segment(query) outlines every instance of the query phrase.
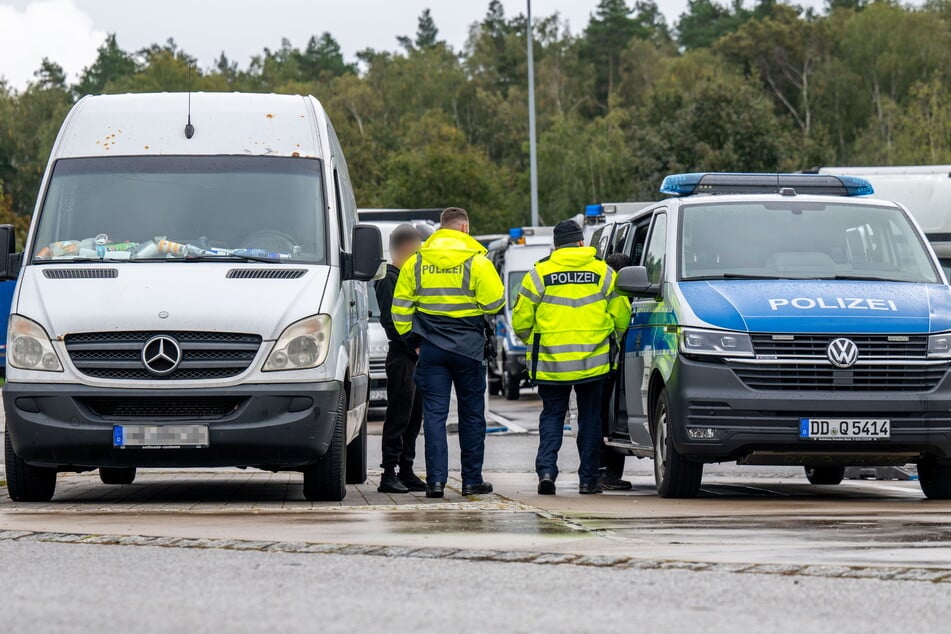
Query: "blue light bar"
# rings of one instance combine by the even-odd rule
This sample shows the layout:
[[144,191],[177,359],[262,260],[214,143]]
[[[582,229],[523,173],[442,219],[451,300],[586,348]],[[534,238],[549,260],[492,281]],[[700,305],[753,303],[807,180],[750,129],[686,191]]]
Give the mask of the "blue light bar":
[[603,208],[602,204],[588,204],[585,208],[585,216],[590,218],[593,217],[599,217],[603,215]]
[[677,197],[699,194],[727,195],[732,194],[759,194],[778,193],[824,195],[833,196],[862,196],[874,194],[874,189],[867,180],[852,176],[839,176],[828,174],[729,173],[688,173],[667,176],[662,183],[660,191],[664,194]]
[[509,237],[514,240],[517,240],[522,238],[524,234],[524,230],[521,228],[510,228],[509,233]]

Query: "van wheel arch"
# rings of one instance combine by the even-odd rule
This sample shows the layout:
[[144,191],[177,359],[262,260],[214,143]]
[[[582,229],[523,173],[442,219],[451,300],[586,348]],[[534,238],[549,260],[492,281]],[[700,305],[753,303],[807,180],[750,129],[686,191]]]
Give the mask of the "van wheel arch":
[[654,370],[651,375],[648,385],[647,413],[649,424],[648,426],[652,439],[654,434],[654,414],[660,394],[665,387],[665,382],[658,370]]

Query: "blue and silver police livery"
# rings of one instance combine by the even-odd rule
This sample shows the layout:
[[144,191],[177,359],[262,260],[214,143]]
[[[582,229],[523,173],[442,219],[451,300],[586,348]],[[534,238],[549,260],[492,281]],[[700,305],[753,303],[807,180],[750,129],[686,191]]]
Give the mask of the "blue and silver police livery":
[[802,465],[813,483],[838,484],[846,466],[917,464],[923,493],[932,498],[951,498],[951,290],[923,234],[907,210],[897,204],[863,197],[873,191],[867,182],[854,177],[790,174],[685,174],[666,178],[661,192],[673,196],[614,226],[601,242],[600,255],[623,251],[636,265],[620,271],[618,288],[632,294],[634,310],[622,357],[616,403],[605,442],[617,450],[654,459],[658,491],[667,497],[689,497],[699,492],[705,462],[736,461],[742,464]]

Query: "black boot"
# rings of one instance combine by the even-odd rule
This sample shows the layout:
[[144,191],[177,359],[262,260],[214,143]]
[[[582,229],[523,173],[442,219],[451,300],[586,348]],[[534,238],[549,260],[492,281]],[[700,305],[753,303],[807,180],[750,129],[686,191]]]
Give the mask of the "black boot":
[[398,477],[401,483],[410,491],[422,492],[427,490],[427,486],[425,482],[418,477],[412,470],[413,469],[405,470],[401,469]]
[[386,493],[391,493],[402,494],[409,493],[409,488],[400,481],[394,469],[386,469],[382,475],[378,489],[379,492]]

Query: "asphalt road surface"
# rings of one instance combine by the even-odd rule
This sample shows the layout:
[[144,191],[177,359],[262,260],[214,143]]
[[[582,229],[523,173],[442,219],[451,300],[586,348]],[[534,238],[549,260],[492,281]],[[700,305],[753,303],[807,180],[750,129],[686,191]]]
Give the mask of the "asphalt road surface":
[[[0,492],[0,556],[6,575],[0,603],[4,631],[301,631],[640,631],[690,632],[885,631],[947,632],[951,608],[951,503],[926,501],[914,481],[847,481],[836,487],[812,487],[799,468],[706,466],[703,492],[696,500],[663,500],[655,495],[651,461],[628,459],[626,476],[634,482],[633,491],[595,496],[577,495],[577,454],[569,431],[561,453],[558,496],[537,496],[533,470],[539,401],[529,390],[519,402],[492,399],[492,428],[486,447],[486,476],[497,488],[493,495],[462,498],[457,471],[452,474],[445,500],[427,500],[422,494],[388,495],[376,491],[380,470],[373,470],[367,484],[351,486],[343,503],[312,503],[302,499],[300,474],[235,470],[143,470],[132,486],[103,486],[96,473],[62,474],[52,503],[16,504]],[[380,437],[370,436],[370,466],[378,462]],[[458,468],[458,441],[450,437],[451,468]],[[418,466],[424,469],[421,439]]]
[[666,570],[635,571],[579,566],[536,566],[531,564],[257,552],[195,551],[170,548],[37,543],[0,543],[0,557],[8,574],[0,603],[6,632],[88,631],[147,632],[217,631],[230,632],[417,632],[698,632],[838,632],[947,632],[951,611],[947,586],[859,579],[807,578]]

